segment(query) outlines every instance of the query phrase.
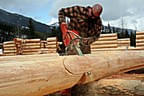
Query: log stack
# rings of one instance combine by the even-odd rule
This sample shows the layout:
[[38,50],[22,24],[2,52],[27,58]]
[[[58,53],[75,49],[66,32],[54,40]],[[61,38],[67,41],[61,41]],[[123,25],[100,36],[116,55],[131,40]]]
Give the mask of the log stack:
[[41,48],[40,43],[40,39],[25,39],[24,41],[23,39],[22,50],[22,55],[26,55],[35,54],[39,54],[40,52],[40,46]]
[[115,33],[113,34],[101,34],[99,39],[97,40],[99,41],[95,41],[95,42],[91,44],[91,51],[92,53],[99,50],[113,50],[117,48],[118,47],[117,40],[117,34]]
[[136,47],[130,47],[127,49],[132,50],[144,50],[144,32],[136,32]]
[[136,32],[136,47],[144,47],[144,32]]
[[16,46],[14,41],[6,41],[8,42],[4,42],[3,45],[3,54],[7,56],[17,55],[16,54]]
[[130,39],[128,38],[124,38],[126,39],[118,39],[118,47],[129,47],[130,45]]
[[47,38],[47,42],[46,46],[48,54],[49,53],[56,53],[57,47],[57,41],[56,37],[49,37],[51,38]]

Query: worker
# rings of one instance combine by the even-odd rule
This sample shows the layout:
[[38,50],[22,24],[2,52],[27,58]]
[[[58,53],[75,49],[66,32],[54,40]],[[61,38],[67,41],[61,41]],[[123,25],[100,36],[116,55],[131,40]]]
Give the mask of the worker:
[[[61,37],[66,48],[69,44],[71,39],[70,38],[66,38],[67,32],[73,32],[83,38],[82,40],[83,44],[79,46],[83,54],[87,54],[91,53],[90,48],[90,44],[99,39],[102,27],[102,22],[100,16],[102,12],[103,9],[101,5],[99,4],[95,4],[94,6],[90,7],[91,6],[86,7],[78,6],[74,6],[66,8],[63,8],[59,10],[59,14],[58,15],[59,19],[59,23],[61,30]],[[67,89],[62,91],[63,96],[71,96],[70,93],[71,89]],[[69,54],[74,54],[76,53],[72,51],[71,49]],[[68,22],[66,22],[66,18],[69,18],[70,21]]]
[[[91,53],[90,48],[90,44],[97,40],[99,37],[101,32],[102,26],[102,22],[100,16],[102,12],[103,9],[101,5],[99,4],[95,4],[94,6],[90,7],[91,6],[86,7],[78,6],[74,6],[66,8],[64,8],[60,9],[58,16],[59,18],[59,24],[62,32],[61,33],[63,37],[63,41],[65,46],[67,46],[70,41],[69,40],[65,40],[65,36],[66,31],[70,31],[74,32],[83,38],[82,41],[84,45],[80,45],[80,48],[83,54],[87,54]],[[70,21],[67,24],[66,21],[66,17],[69,18]],[[66,26],[65,30],[64,28],[63,30],[63,26]]]

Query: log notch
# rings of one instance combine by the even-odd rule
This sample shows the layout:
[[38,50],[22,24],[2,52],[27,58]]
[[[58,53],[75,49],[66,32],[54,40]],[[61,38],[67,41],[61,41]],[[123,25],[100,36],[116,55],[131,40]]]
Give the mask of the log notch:
[[41,96],[58,91],[64,89],[69,88],[79,83],[83,84],[97,80],[119,72],[122,72],[134,69],[141,67],[141,68],[144,67],[144,51],[139,52],[135,51],[112,51],[100,52],[100,51],[96,54],[84,56],[73,56],[61,57],[57,55],[38,55],[16,56],[6,57],[8,56],[0,57],[0,96]]

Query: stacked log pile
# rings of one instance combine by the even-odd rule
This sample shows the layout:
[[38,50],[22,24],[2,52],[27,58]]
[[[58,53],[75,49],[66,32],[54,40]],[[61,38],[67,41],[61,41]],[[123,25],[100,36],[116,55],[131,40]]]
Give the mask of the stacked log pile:
[[129,47],[129,50],[144,50],[144,32],[136,32],[136,47]]
[[130,45],[130,39],[128,38],[124,38],[126,39],[118,39],[118,47],[129,47]]
[[24,55],[35,54],[39,54],[40,52],[40,46],[41,48],[40,43],[40,39],[24,39],[23,41],[22,48],[23,52],[21,53]]
[[11,55],[9,56],[13,55],[16,55],[16,46],[14,41],[6,41],[8,42],[4,42],[3,45],[3,54],[7,56]]
[[136,32],[136,47],[144,47],[144,32]]
[[117,34],[115,33],[113,34],[101,34],[99,39],[97,40],[99,41],[95,41],[95,42],[91,44],[91,51],[92,53],[99,50],[115,50],[118,46],[117,38]]
[[49,53],[56,53],[57,47],[57,41],[56,37],[49,37],[51,38],[47,38],[47,42],[46,46],[48,54]]

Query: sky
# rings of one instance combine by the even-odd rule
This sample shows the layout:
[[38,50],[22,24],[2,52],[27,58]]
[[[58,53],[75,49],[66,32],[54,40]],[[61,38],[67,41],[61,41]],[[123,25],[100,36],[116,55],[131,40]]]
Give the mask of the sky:
[[59,9],[68,7],[76,5],[83,6],[92,6],[97,3],[101,4],[103,7],[103,12],[101,16],[102,20],[104,25],[107,25],[108,23],[112,26],[118,27],[122,27],[122,21],[123,23],[123,27],[126,28],[135,29],[140,31],[144,30],[144,25],[143,27],[144,21],[144,11],[143,13],[144,8],[143,3],[144,5],[144,0],[0,0],[0,9],[4,9],[8,11],[13,13],[17,13],[25,16],[30,17],[40,22],[44,23],[48,25],[58,21],[58,11]]

